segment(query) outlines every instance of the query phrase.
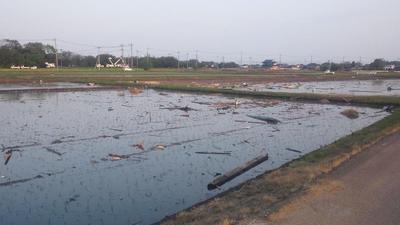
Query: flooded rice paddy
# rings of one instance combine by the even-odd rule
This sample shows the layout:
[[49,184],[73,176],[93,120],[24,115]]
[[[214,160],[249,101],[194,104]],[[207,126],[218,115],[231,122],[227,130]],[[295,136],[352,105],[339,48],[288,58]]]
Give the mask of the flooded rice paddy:
[[400,80],[352,80],[350,81],[332,81],[310,82],[302,82],[280,83],[274,83],[258,84],[250,85],[245,87],[243,86],[235,87],[235,89],[240,90],[262,91],[273,92],[307,93],[328,94],[352,95],[375,96],[379,95],[388,96],[400,96]]
[[[359,118],[352,120],[340,114],[347,106],[310,104],[263,99],[237,99],[216,95],[204,95],[173,93],[165,93],[149,90],[140,93],[125,91],[68,92],[56,93],[22,93],[0,94],[0,142],[4,156],[9,159],[7,165],[0,163],[0,224],[151,224],[169,215],[212,197],[247,180],[279,166],[373,123],[389,115],[379,109],[351,107],[361,113]],[[209,191],[207,186],[215,177],[241,165],[250,160],[265,153],[270,154],[268,160],[215,190]],[[280,120],[279,124],[269,124],[247,116],[265,115]]]

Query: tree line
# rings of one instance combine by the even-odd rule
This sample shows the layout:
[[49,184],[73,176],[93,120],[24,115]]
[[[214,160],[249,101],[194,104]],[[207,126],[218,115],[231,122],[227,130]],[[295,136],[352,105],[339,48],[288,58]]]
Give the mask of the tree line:
[[[316,70],[325,71],[329,70],[330,71],[348,71],[356,69],[359,70],[395,70],[400,71],[400,61],[387,61],[383,59],[375,59],[374,61],[368,64],[363,64],[359,62],[351,61],[353,62],[344,62],[340,63],[330,62],[321,63],[321,64],[316,63],[312,63],[304,65],[303,64],[299,65],[301,69]],[[283,64],[279,64],[275,61],[271,59],[267,59],[262,62],[261,67],[266,68],[272,68],[276,66],[283,68],[289,68],[294,65]]]
[[[4,39],[0,41],[0,67],[8,68],[14,65],[31,67],[36,66],[42,68],[46,66],[46,62],[51,63],[55,63],[56,59],[56,51],[54,47],[50,45],[46,45],[38,42],[31,42],[23,45],[15,40]],[[188,67],[193,68],[203,68],[207,67],[212,68],[236,68],[240,66],[234,62],[219,63],[211,61],[207,61],[201,62],[195,59],[190,59],[187,61],[183,61],[171,56],[163,56],[159,57],[151,56],[145,56],[143,57],[124,57],[124,62],[128,65],[145,69],[154,68],[175,68],[179,67],[184,68]],[[62,51],[58,53],[58,65],[61,67],[95,67],[99,58],[100,64],[104,66],[112,62],[116,62],[120,57],[109,54],[101,54],[97,56],[93,56],[89,55],[85,56],[69,51]]]
[[[35,66],[42,68],[46,66],[46,62],[51,63],[55,63],[56,59],[56,50],[53,46],[37,42],[30,42],[22,45],[16,40],[5,39],[0,41],[0,67],[9,68],[14,65],[17,66],[25,66],[30,67]],[[241,66],[234,62],[229,62],[199,61],[195,59],[191,59],[183,61],[171,56],[163,56],[159,57],[151,56],[146,56],[142,57],[125,57],[123,61],[128,65],[145,69],[154,68],[195,68],[237,68]],[[400,61],[386,61],[383,59],[376,59],[372,62],[364,65],[358,62],[345,62],[341,63],[327,62],[320,64],[312,63],[305,65],[301,65],[301,69],[318,70],[324,71],[328,70],[333,71],[345,71],[354,69],[377,70],[383,70],[389,65],[393,65],[395,70],[400,70]],[[86,55],[86,56],[68,51],[63,51],[58,53],[58,65],[62,67],[95,67],[99,58],[102,66],[115,62],[120,58],[110,54],[103,54],[96,56]],[[267,68],[271,68],[275,66],[289,68],[293,65],[279,64],[271,58],[263,61],[261,65],[247,65],[252,68],[260,67]]]

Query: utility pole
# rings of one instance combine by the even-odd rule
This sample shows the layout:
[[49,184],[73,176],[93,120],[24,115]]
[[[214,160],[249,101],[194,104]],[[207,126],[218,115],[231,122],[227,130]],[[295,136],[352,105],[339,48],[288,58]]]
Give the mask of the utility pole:
[[177,51],[177,61],[178,59],[177,68],[179,71],[180,67],[180,51]]
[[133,66],[133,44],[131,41],[130,48],[130,68],[134,67]]
[[196,50],[196,66],[195,64],[197,70],[198,66],[198,50]]
[[96,66],[99,71],[100,69],[101,65],[100,62],[101,64],[100,55],[100,48],[102,47],[97,47],[97,61]]
[[124,45],[123,44],[119,45],[121,46],[121,59],[123,64],[125,64],[124,55]]
[[189,53],[187,53],[186,61],[187,65],[186,64],[186,69],[189,69]]
[[251,68],[252,62],[252,57],[249,57],[249,68]]
[[225,65],[225,59],[223,55],[222,57],[222,69],[224,69]]
[[311,54],[310,59],[310,64],[314,63],[313,62],[313,56]]
[[243,53],[241,50],[240,55],[240,66],[243,66]]
[[62,62],[62,54],[63,50],[61,48],[60,50],[60,54],[61,52],[60,59],[60,67],[62,70],[63,65]]
[[54,41],[55,53],[55,60],[56,68],[58,71],[58,54],[57,45],[57,41],[55,37]]
[[146,63],[148,64],[145,66],[149,68],[150,67],[149,62],[149,48],[146,48]]
[[279,58],[279,63],[281,66],[282,63],[282,59],[281,61],[282,55],[280,53]]
[[136,71],[140,70],[139,69],[139,50],[136,50]]

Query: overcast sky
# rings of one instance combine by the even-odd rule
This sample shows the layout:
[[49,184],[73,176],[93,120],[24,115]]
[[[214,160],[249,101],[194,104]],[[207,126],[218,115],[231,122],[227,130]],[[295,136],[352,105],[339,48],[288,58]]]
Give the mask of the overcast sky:
[[[58,48],[73,50],[83,54],[96,54],[94,47],[74,45],[66,42],[80,43],[98,46],[112,46],[133,42],[135,53],[138,48],[141,54],[145,54],[146,48],[150,48],[149,52],[154,55],[176,55],[179,50],[181,58],[185,58],[188,52],[193,59],[195,50],[199,50],[199,58],[203,60],[209,59],[213,60],[240,61],[240,52],[243,52],[243,63],[251,60],[256,62],[268,57],[278,60],[281,54],[283,62],[302,63],[311,61],[311,54],[317,63],[331,59],[335,61],[359,60],[360,55],[364,62],[376,57],[380,57],[392,60],[400,58],[400,0],[246,0],[141,0],[57,0],[0,0],[0,39],[7,38],[24,40],[58,38]],[[119,49],[107,49],[117,55],[121,53]],[[125,47],[125,54],[131,54]]]

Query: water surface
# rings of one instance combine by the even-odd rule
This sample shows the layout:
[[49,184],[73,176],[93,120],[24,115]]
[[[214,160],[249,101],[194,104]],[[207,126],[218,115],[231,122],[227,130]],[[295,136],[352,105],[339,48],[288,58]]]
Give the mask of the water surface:
[[[236,99],[215,95],[202,95],[175,93],[162,93],[152,90],[146,90],[137,96],[125,91],[0,94],[0,143],[4,151],[13,149],[12,157],[7,165],[0,164],[0,224],[14,225],[42,224],[150,224],[199,202],[210,198],[266,171],[277,168],[281,165],[375,122],[388,115],[378,109],[354,107],[360,114],[359,119],[351,120],[339,113],[349,106],[295,103],[264,99]],[[222,174],[264,153],[269,153],[270,159],[214,191],[208,191],[207,186],[217,175]],[[283,122],[275,125],[265,124],[246,115],[261,115],[273,117]],[[225,152],[231,154],[219,155],[197,154],[196,152]],[[117,161],[108,154],[127,155],[131,156]],[[144,150],[134,146],[143,143]],[[288,151],[288,147],[302,152]],[[178,108],[187,106],[187,112]]]
[[278,83],[274,83],[256,84],[243,87],[244,86],[238,86],[233,89],[239,90],[263,91],[274,92],[304,93],[330,94],[345,95],[351,95],[374,96],[380,95],[387,96],[400,96],[400,80],[396,80],[368,80],[332,81],[310,82],[300,82]]

